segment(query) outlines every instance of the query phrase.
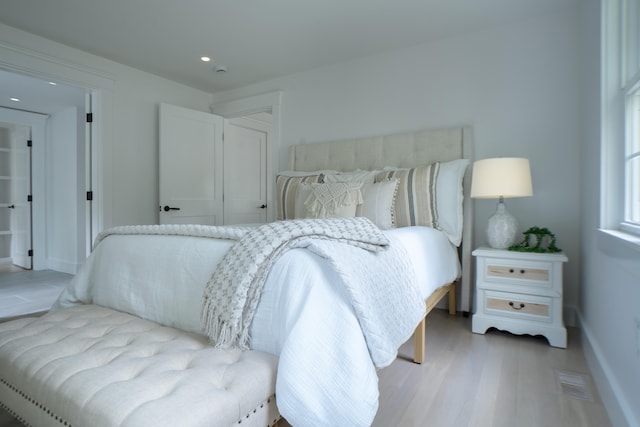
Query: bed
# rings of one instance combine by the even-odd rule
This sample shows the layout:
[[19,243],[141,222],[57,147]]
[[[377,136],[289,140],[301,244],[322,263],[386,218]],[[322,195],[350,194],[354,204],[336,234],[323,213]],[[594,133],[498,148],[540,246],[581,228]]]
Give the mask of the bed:
[[[437,162],[454,162],[449,168],[448,175],[442,179],[443,185],[438,190],[442,200],[438,200],[442,208],[441,216],[445,221],[440,229],[444,228],[452,243],[457,247],[462,271],[461,277],[454,282],[436,285],[429,285],[426,292],[428,296],[425,301],[427,314],[448,294],[448,309],[450,314],[455,314],[457,310],[467,316],[471,309],[472,293],[471,255],[472,245],[472,218],[471,203],[468,194],[470,186],[470,175],[464,172],[472,155],[471,130],[467,127],[434,129],[383,136],[297,145],[291,147],[289,165],[292,171],[303,172],[297,176],[314,171],[313,174],[352,171],[381,171],[390,167],[403,168],[413,168]],[[424,318],[415,331],[414,346],[414,361],[421,364],[425,359],[425,329],[426,323]],[[286,217],[286,206],[278,206],[280,220]]]
[[[0,324],[0,404],[26,425],[127,426],[154,425],[274,425],[282,414],[293,426],[370,425],[378,405],[377,370],[394,361],[399,345],[409,338],[428,310],[448,292],[454,302],[451,282],[463,272],[457,307],[468,311],[469,289],[465,289],[468,231],[460,229],[458,248],[443,231],[423,226],[394,228],[383,231],[367,217],[280,221],[259,227],[209,227],[192,225],[119,227],[101,233],[92,254],[59,299],[54,310],[40,318],[28,318]],[[428,163],[453,161],[470,156],[468,128],[457,128],[346,142],[323,143],[291,147],[292,171],[303,181],[308,171],[335,170],[342,176],[361,168],[396,175],[385,166],[407,168]],[[245,294],[249,302],[237,309],[225,309],[229,291],[256,282],[255,277],[261,277],[259,292],[250,286]],[[424,259],[444,267],[445,278],[433,278]],[[239,284],[222,292],[225,276]],[[415,239],[430,243],[417,252]],[[221,306],[224,316],[210,316]],[[419,325],[417,339],[425,335]]]

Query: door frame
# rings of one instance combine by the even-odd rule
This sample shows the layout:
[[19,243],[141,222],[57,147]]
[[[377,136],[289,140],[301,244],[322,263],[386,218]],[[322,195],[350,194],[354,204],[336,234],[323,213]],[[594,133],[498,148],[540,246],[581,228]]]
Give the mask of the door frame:
[[31,222],[32,238],[31,236],[33,253],[32,262],[32,269],[35,270],[46,268],[46,242],[42,239],[34,239],[34,236],[40,235],[44,237],[46,229],[45,200],[45,178],[44,174],[45,168],[45,158],[44,154],[45,148],[45,127],[48,116],[44,114],[1,108],[0,111],[0,122],[26,126],[31,128],[31,140],[33,141],[32,152],[32,169],[31,184],[32,194],[42,195],[42,197],[34,197],[31,207],[32,211]]
[[280,146],[281,130],[281,109],[282,91],[238,99],[213,103],[210,108],[212,113],[216,114],[228,119],[250,115],[262,112],[271,112],[272,116],[272,128],[270,149],[267,150],[267,222],[273,222],[276,216],[274,196],[275,172],[279,170],[279,156],[276,154]]
[[[236,143],[236,131],[232,131],[231,125],[237,129],[243,129],[256,132],[262,132],[265,136],[264,159],[261,154],[261,165],[264,160],[264,174],[260,176],[261,195],[265,198],[261,198],[259,203],[267,206],[261,213],[261,219],[258,221],[245,221],[251,223],[262,223],[269,222],[268,208],[271,203],[269,196],[268,190],[270,178],[268,165],[270,164],[269,154],[272,149],[272,114],[269,123],[257,119],[252,115],[243,115],[237,117],[224,119],[224,124],[225,140],[223,145],[224,153],[223,157],[226,167],[228,144]],[[229,168],[225,167],[223,171],[224,178],[223,183],[224,188],[223,193],[225,195],[224,210],[225,225],[230,224],[227,220],[229,217],[228,213],[229,201],[227,189],[227,173]],[[230,133],[235,137],[229,138]]]
[[[111,170],[112,159],[111,150],[105,149],[105,142],[111,140],[112,118],[111,113],[113,109],[112,93],[115,87],[116,78],[110,74],[74,63],[68,62],[46,54],[3,42],[0,46],[0,67],[8,71],[50,81],[57,81],[81,88],[91,94],[92,112],[98,119],[93,122],[91,133],[92,151],[90,167],[93,189],[92,228],[90,232],[82,228],[79,241],[93,242],[99,231],[112,224],[112,192],[111,183],[104,179],[105,171]],[[34,239],[34,249],[33,270],[47,268],[46,249],[46,239]],[[43,207],[39,213],[36,208],[39,202],[34,197],[33,234],[34,238],[39,231],[41,236],[46,236],[46,219]],[[33,168],[34,172],[39,166],[44,172],[44,153],[38,157],[34,149]],[[89,248],[79,248],[79,253],[85,254],[78,259],[78,265],[83,261]],[[41,188],[37,189],[34,175],[34,193],[44,194],[44,181]],[[88,232],[92,236],[85,236]]]

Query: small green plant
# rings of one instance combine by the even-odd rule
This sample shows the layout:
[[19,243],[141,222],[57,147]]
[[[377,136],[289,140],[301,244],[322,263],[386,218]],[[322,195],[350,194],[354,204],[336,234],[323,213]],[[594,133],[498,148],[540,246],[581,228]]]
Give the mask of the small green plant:
[[556,246],[556,237],[549,229],[533,226],[523,232],[524,238],[520,243],[510,246],[508,249],[512,251],[544,253],[554,253],[561,252],[561,249]]

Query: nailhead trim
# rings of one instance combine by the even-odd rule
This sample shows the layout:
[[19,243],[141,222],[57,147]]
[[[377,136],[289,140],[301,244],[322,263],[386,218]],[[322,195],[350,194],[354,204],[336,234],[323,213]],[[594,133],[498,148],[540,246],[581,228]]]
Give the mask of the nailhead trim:
[[[260,404],[259,408],[263,409],[265,405],[271,403],[271,399],[275,399],[275,394],[269,398],[265,401]],[[252,414],[256,414],[257,412],[258,407],[254,409],[245,416],[244,419],[249,419]],[[274,419],[274,421],[270,424],[265,427],[271,427],[275,425],[278,421],[280,419],[279,417]],[[237,424],[242,424],[243,422],[243,418],[239,419],[241,420],[238,420]]]
[[[59,423],[62,426],[69,427],[73,427],[70,423],[57,415],[48,408],[30,396],[7,381],[3,378],[0,378],[0,383],[1,383],[10,390],[18,395],[28,402],[35,406],[42,411]],[[1,402],[0,401],[0,405],[5,409],[20,422],[26,426],[31,427],[25,420]]]

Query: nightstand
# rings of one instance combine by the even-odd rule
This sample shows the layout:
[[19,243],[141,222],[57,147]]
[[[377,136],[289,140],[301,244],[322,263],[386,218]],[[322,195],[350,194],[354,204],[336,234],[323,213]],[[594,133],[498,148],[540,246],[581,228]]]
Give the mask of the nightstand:
[[563,263],[569,259],[562,253],[537,253],[502,250],[482,247],[472,252],[476,259],[476,311],[472,319],[472,332],[484,334],[488,328],[493,327],[516,334],[544,335],[552,346],[566,348],[567,344],[567,335],[563,320],[563,281],[562,277]]

